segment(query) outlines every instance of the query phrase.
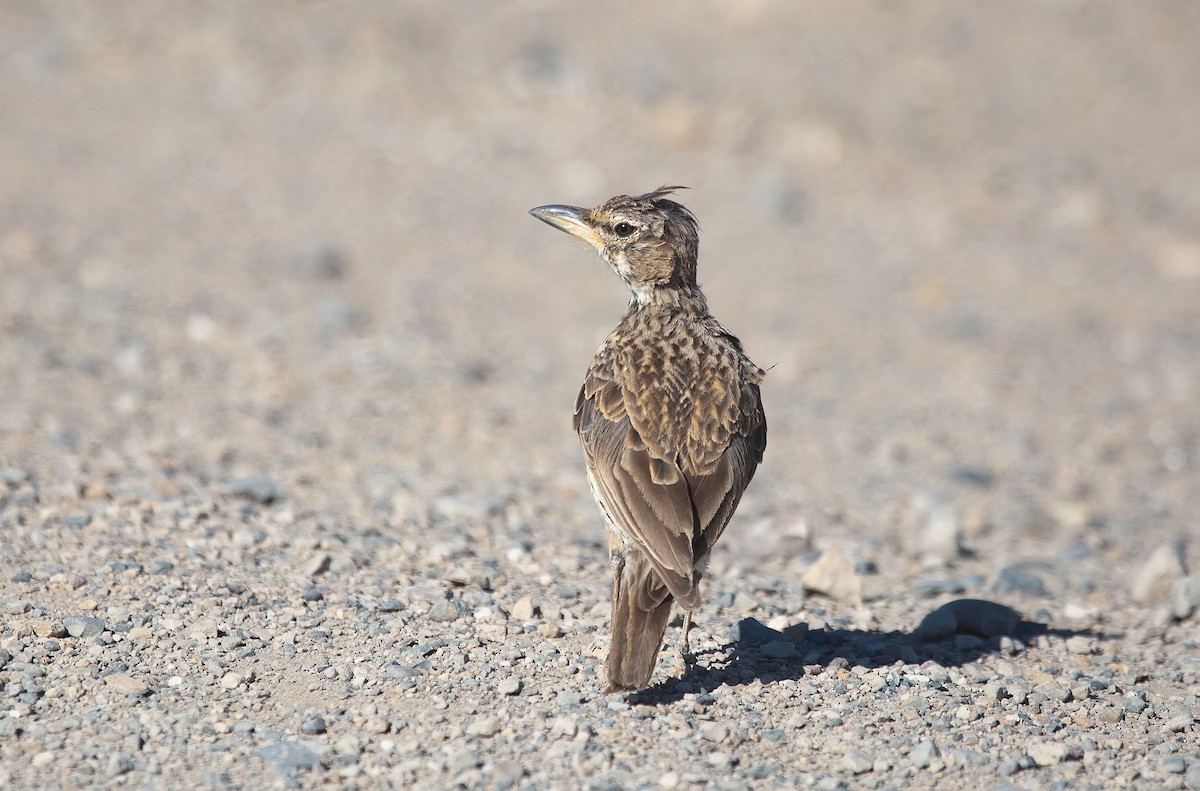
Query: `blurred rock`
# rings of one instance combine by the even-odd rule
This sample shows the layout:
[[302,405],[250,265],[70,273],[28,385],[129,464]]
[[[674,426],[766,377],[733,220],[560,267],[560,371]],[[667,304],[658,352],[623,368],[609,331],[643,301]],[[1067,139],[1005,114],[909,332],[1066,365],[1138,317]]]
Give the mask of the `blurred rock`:
[[917,582],[913,589],[914,594],[923,598],[929,598],[945,594],[958,595],[966,592],[966,586],[961,580],[943,579],[926,579]]
[[523,597],[514,604],[510,612],[510,617],[515,620],[520,621],[527,621],[533,619],[537,610],[530,596]]
[[251,476],[232,480],[222,489],[222,493],[227,496],[244,498],[260,504],[269,504],[283,498],[283,490],[276,482],[264,476]]
[[995,483],[995,474],[984,467],[957,466],[951,469],[948,474],[949,479],[954,482],[982,490],[991,489]]
[[1172,614],[1175,619],[1184,620],[1200,609],[1200,576],[1193,575],[1182,579],[1175,580],[1173,584],[1173,591]]
[[995,592],[1001,594],[1018,593],[1023,595],[1043,597],[1049,595],[1041,577],[1029,571],[1021,564],[1013,564],[1003,567],[1000,571],[992,587]]
[[913,747],[909,757],[914,767],[921,769],[928,767],[933,760],[940,757],[940,752],[937,747],[932,741],[923,740]]
[[331,557],[328,553],[318,552],[306,561],[301,569],[306,576],[313,577],[321,575],[329,569],[332,561]]
[[741,646],[755,647],[771,641],[786,639],[784,634],[768,627],[756,619],[747,617],[740,620],[737,624],[731,637]]
[[1131,594],[1134,601],[1140,604],[1149,604],[1171,601],[1174,583],[1184,577],[1185,572],[1177,550],[1174,546],[1165,544],[1158,546],[1141,567],[1134,578],[1131,587]]
[[272,766],[279,778],[290,779],[300,769],[314,769],[320,766],[320,758],[318,753],[311,749],[304,742],[296,741],[277,742],[259,750],[259,755]]
[[933,641],[959,633],[975,634],[986,638],[1011,634],[1020,621],[1020,615],[1010,607],[992,601],[973,599],[960,599],[948,603],[928,614],[913,633],[914,637],[926,641]]
[[338,280],[344,278],[349,266],[348,254],[341,248],[333,244],[322,244],[295,251],[290,258],[290,269],[296,276],[324,280]]
[[78,638],[86,638],[101,634],[105,628],[105,622],[98,618],[86,616],[68,616],[63,619],[63,625],[66,631],[70,636]]
[[928,491],[918,491],[911,496],[907,516],[902,527],[909,543],[911,554],[929,565],[943,565],[956,558],[961,552],[961,525],[956,509],[941,496]]
[[484,495],[452,494],[442,496],[435,500],[430,510],[432,516],[439,519],[450,521],[483,521],[503,511],[503,501],[496,497]]
[[862,774],[871,770],[873,766],[873,759],[872,755],[858,748],[854,748],[847,751],[843,758],[842,764],[845,770],[855,775]]
[[467,606],[461,599],[444,599],[433,604],[426,616],[431,620],[437,622],[450,622],[470,614]]
[[106,685],[117,692],[132,696],[139,697],[145,695],[149,689],[148,683],[143,679],[135,678],[125,674],[116,673],[108,675],[104,678]]
[[811,567],[805,571],[801,578],[801,585],[808,591],[828,596],[834,600],[860,606],[862,602],[862,581],[855,568],[840,550],[831,549],[825,551]]

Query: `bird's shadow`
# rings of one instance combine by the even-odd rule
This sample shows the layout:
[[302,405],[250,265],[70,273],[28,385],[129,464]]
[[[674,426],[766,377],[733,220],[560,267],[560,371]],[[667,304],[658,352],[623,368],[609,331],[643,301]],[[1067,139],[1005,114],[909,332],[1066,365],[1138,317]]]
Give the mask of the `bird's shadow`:
[[[1041,637],[1068,639],[1076,636],[1105,637],[1095,631],[1052,628],[1044,623],[1022,619],[1009,632],[1007,641],[998,635],[986,639],[969,635],[963,640],[958,633],[935,641],[904,631],[870,631],[842,628],[801,631],[801,636],[791,638],[769,629],[753,619],[744,619],[737,626],[738,638],[722,646],[701,651],[682,677],[674,677],[627,697],[627,702],[633,705],[661,705],[678,701],[690,694],[703,694],[723,685],[736,686],[753,682],[773,683],[812,675],[812,666],[881,668],[896,665],[924,665],[929,662],[944,668],[968,665],[987,655],[1004,655],[1020,650],[1017,642],[1027,644]],[[787,645],[780,646],[780,637],[795,647],[795,654],[787,655]]]

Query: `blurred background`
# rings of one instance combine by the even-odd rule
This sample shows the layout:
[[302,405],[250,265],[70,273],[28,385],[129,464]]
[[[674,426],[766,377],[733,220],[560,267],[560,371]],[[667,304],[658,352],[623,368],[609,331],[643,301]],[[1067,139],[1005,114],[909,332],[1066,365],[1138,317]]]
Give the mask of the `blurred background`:
[[525,214],[540,203],[596,204],[613,195],[680,183],[702,226],[701,276],[714,311],[770,374],[763,391],[771,430],[766,461],[733,529],[757,538],[724,549],[736,560],[836,544],[877,559],[909,543],[914,510],[950,508],[965,541],[995,556],[1124,559],[1145,554],[1149,541],[1195,538],[1200,515],[1200,5],[1190,2],[841,3],[750,0],[610,4],[377,2],[102,3],[4,1],[0,10],[0,465],[34,474],[48,491],[173,496],[256,473],[278,482],[295,508],[329,512],[333,522],[415,530],[425,513],[489,513],[497,501],[529,509],[528,535],[566,530],[601,537],[569,416],[588,359],[621,314],[627,295],[590,251]]

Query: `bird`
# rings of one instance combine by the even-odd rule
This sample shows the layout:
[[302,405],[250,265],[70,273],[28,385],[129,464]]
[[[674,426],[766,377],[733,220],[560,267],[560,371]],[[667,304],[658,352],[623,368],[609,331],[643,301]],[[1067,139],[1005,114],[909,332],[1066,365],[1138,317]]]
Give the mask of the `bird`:
[[739,339],[713,317],[697,279],[699,225],[693,213],[670,197],[683,187],[663,187],[638,196],[618,195],[591,209],[555,204],[530,209],[532,216],[589,244],[631,290],[627,311],[594,355],[575,403],[573,424],[583,449],[590,488],[608,526],[611,573],[611,640],[604,668],[607,694],[638,691],[650,686],[674,601],[685,610],[680,650],[686,672],[694,663],[688,639],[693,611],[701,602],[700,583],[714,545],[722,535],[764,455],[767,429],[760,388],[766,373],[748,358]]

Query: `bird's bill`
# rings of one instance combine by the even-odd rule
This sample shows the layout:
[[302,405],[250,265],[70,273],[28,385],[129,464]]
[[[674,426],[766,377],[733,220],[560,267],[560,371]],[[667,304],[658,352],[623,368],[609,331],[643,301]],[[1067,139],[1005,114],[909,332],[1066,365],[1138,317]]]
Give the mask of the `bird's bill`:
[[589,219],[589,210],[582,208],[563,205],[546,205],[530,210],[531,215],[556,228],[572,235],[587,243],[598,250],[603,248],[603,240],[597,232]]

